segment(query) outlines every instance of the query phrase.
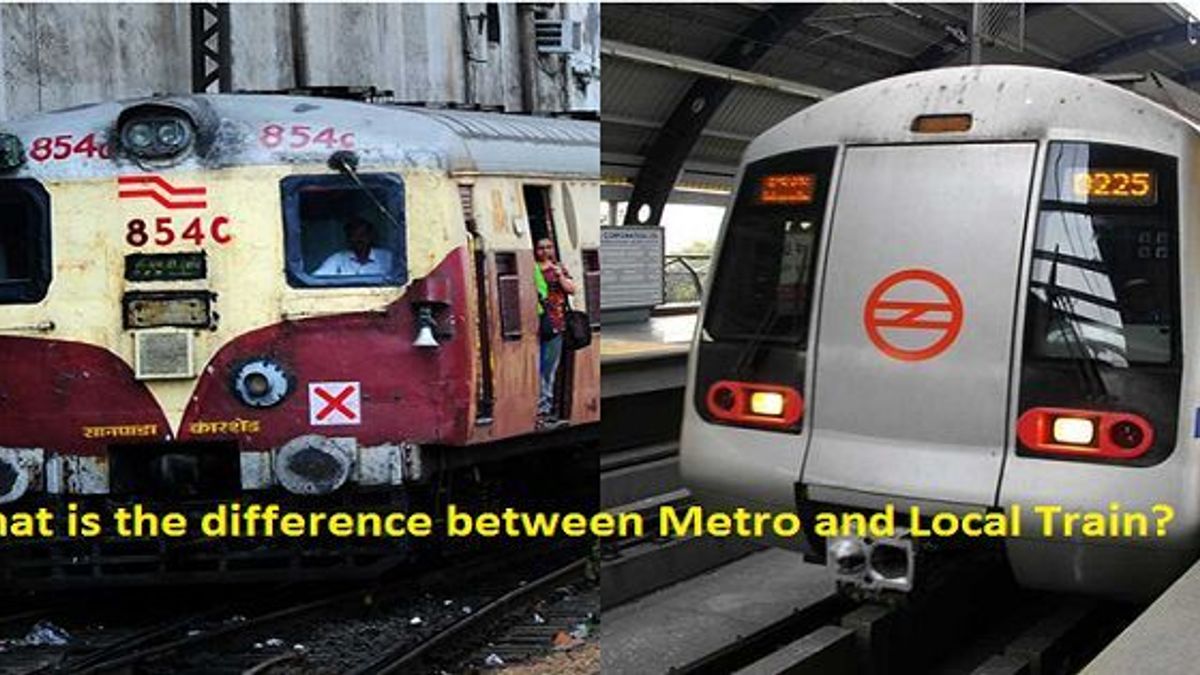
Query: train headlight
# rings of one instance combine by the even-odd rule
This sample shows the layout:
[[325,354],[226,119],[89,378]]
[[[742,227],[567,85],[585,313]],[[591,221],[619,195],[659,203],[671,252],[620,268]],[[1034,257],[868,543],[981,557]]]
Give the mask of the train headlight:
[[154,141],[153,129],[148,124],[139,122],[130,126],[125,136],[125,140],[130,147],[140,151],[150,147]]
[[1075,417],[1058,417],[1054,419],[1052,430],[1052,437],[1054,442],[1073,445],[1087,446],[1092,444],[1096,435],[1095,423],[1092,419]]
[[121,144],[129,153],[139,158],[154,159],[174,157],[186,151],[192,144],[195,135],[190,120],[178,115],[161,114],[153,116],[134,115],[122,124],[120,131]]
[[158,126],[157,133],[157,141],[167,147],[181,147],[187,144],[188,134],[186,127],[178,120],[170,120]]
[[15,169],[23,164],[25,159],[24,155],[23,146],[18,136],[7,133],[0,133],[0,171],[6,171]]
[[256,408],[267,408],[276,405],[284,399],[289,392],[290,388],[286,372],[280,365],[269,359],[264,358],[245,363],[233,375],[233,388],[238,398],[248,406]]
[[785,407],[785,400],[783,395],[777,392],[766,392],[756,391],[751,394],[750,401],[750,409],[753,414],[778,417],[783,414]]
[[1017,420],[1017,436],[1024,451],[1040,454],[1095,458],[1107,458],[1125,461],[1139,458],[1150,450],[1154,442],[1154,429],[1148,419],[1136,413],[1129,412],[1040,407],[1025,410]]
[[734,425],[789,429],[798,424],[803,414],[803,400],[799,391],[791,387],[762,383],[722,380],[711,384],[705,398],[706,411],[715,419]]
[[261,373],[255,372],[249,374],[243,379],[243,383],[248,394],[254,397],[263,397],[270,393],[271,389],[270,382],[266,376]]

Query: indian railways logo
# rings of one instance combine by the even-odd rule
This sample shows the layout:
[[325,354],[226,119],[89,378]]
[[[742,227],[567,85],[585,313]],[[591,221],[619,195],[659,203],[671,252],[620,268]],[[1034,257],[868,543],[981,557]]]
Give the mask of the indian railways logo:
[[944,277],[932,271],[920,269],[906,269],[891,274],[875,285],[868,297],[864,309],[863,321],[868,338],[883,354],[901,361],[922,361],[938,356],[952,345],[961,331],[964,313],[962,301],[954,285]]
[[186,187],[174,185],[157,175],[140,175],[136,176],[118,176],[118,199],[151,199],[167,209],[203,209],[207,207],[207,188],[203,186]]

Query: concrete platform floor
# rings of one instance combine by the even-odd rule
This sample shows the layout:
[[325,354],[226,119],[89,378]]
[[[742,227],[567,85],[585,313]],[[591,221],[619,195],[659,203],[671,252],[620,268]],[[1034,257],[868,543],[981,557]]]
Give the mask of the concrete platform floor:
[[1150,673],[1166,675],[1190,675],[1200,672],[1200,641],[1196,640],[1197,630],[1200,625],[1200,561],[1194,565],[1167,590],[1089,664],[1081,671],[1083,675],[1125,675],[1131,673]]
[[624,323],[605,325],[600,336],[602,359],[606,361],[625,357],[652,356],[676,353],[686,353],[692,340],[696,317],[693,313],[686,315],[655,317],[646,322]]
[[644,322],[622,323],[604,326],[603,331],[604,335],[617,339],[640,341],[669,343],[690,342],[692,338],[696,320],[696,314],[684,314],[680,315],[652,317],[649,321]]
[[805,563],[798,553],[776,549],[768,549],[611,610],[605,609],[602,616],[601,657],[602,672],[624,675],[661,674],[709,653],[739,636],[748,634],[834,592],[834,584],[824,567]]

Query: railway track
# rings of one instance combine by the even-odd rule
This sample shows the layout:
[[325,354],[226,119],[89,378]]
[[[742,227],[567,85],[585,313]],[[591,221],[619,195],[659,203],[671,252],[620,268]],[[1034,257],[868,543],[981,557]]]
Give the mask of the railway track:
[[[388,662],[408,663],[407,652],[421,648],[421,661],[437,658],[447,644],[462,644],[465,635],[501,629],[505,613],[557,583],[568,585],[582,579],[584,549],[575,541],[499,552],[450,562],[433,572],[355,587],[276,586],[229,600],[219,597],[192,607],[164,605],[160,611],[139,621],[133,616],[106,626],[68,624],[73,639],[66,646],[14,646],[0,653],[0,673],[25,675],[126,673],[239,673],[396,672]],[[25,611],[17,621],[35,622],[45,616]],[[456,651],[448,661],[464,657]]]
[[602,544],[601,596],[605,607],[610,608],[722,565],[761,549],[760,545],[745,540],[696,536],[663,538],[658,534],[660,515],[663,509],[685,509],[695,504],[692,494],[681,485],[678,469],[678,444],[674,440],[609,452],[601,456],[601,505],[611,513],[639,513],[645,524],[644,536],[605,540]]
[[[463,644],[474,642],[494,628],[497,623],[515,611],[531,607],[537,599],[565,585],[578,583],[583,580],[586,560],[577,560],[550,572],[535,580],[519,585],[414,647],[401,646],[387,651],[366,663],[350,671],[347,675],[388,675],[420,672],[436,663],[446,663],[446,653],[463,654]],[[512,648],[518,645],[511,637],[506,644],[502,638],[500,645],[492,644],[491,649],[505,652],[511,658]],[[568,615],[569,619],[585,618],[575,615]]]
[[1131,608],[1072,596],[1020,591],[1008,583],[981,584],[978,579],[949,585],[934,595],[895,605],[855,602],[834,593],[672,670],[673,675],[717,674],[760,675],[819,673],[823,675],[886,675],[900,673],[925,673],[933,675],[1006,675],[1063,674],[1077,672],[1135,616]]

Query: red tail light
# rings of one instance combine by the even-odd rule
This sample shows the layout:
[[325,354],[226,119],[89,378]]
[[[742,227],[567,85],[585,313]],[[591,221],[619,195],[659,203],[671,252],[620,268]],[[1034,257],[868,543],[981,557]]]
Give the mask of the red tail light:
[[1031,451],[1050,454],[1126,459],[1138,458],[1150,449],[1154,439],[1153,428],[1147,420],[1138,415],[1130,413],[1093,411],[1074,409],[1038,407],[1027,410],[1018,420],[1017,429],[1018,437],[1022,444]]
[[757,383],[722,380],[711,385],[706,395],[706,404],[709,414],[718,419],[739,425],[781,428],[791,427],[799,421],[803,413],[803,401],[799,392],[790,387]]

